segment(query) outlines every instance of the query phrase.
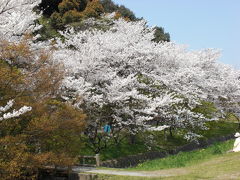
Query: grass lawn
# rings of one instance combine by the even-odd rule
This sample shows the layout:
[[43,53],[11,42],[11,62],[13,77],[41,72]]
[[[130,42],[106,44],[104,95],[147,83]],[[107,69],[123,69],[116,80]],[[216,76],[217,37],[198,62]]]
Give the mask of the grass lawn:
[[240,179],[240,153],[228,153],[230,154],[226,154],[219,156],[215,157],[209,160],[207,160],[199,164],[197,164],[181,169],[186,172],[178,176],[166,178],[164,179],[176,179],[180,180],[201,179],[219,179],[223,180]]
[[138,165],[138,166],[133,168],[129,168],[129,170],[141,170],[148,171],[172,168],[175,168],[189,166],[199,163],[211,158],[224,154],[233,147],[233,141],[235,140],[231,140],[223,143],[217,143],[205,149],[202,149],[189,152],[181,152],[176,155],[172,155],[165,158],[148,161]]
[[[226,151],[232,148],[233,144],[233,140],[222,143],[216,144],[208,148],[186,153],[183,153],[159,160],[150,161],[143,164],[135,168],[130,169],[133,170],[142,170],[147,171],[152,174],[156,174],[160,177],[148,177],[150,178],[142,177],[117,176],[99,175],[99,179],[110,180],[141,180],[148,179],[153,180],[157,179],[172,180],[183,180],[206,179],[220,179],[225,180],[236,179],[240,179],[240,153],[226,153]],[[163,174],[168,176],[163,177]],[[179,162],[182,161],[182,163]]]

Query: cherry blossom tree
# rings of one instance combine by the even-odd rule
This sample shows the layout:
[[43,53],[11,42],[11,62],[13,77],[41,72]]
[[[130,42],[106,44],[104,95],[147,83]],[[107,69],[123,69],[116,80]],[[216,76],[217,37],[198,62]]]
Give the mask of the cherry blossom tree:
[[[63,64],[67,71],[61,87],[62,91],[62,98],[70,102],[75,106],[84,110],[88,116],[88,127],[85,132],[92,143],[94,151],[99,152],[105,146],[109,138],[113,138],[118,143],[122,131],[134,134],[144,129],[161,130],[166,127],[186,129],[186,139],[199,136],[192,131],[197,128],[205,129],[204,122],[213,120],[193,110],[200,105],[202,100],[212,102],[220,109],[226,108],[226,104],[230,104],[229,109],[240,102],[240,72],[217,61],[221,53],[214,49],[207,49],[199,51],[189,51],[186,46],[168,42],[157,43],[152,41],[155,32],[154,27],[148,27],[144,20],[129,22],[122,19],[113,20],[111,15],[102,17],[109,26],[102,31],[93,28],[83,31],[76,31],[70,28],[61,33],[65,40],[57,39],[53,56],[54,62]],[[0,5],[0,40],[5,39],[12,41],[18,41],[24,33],[32,32],[40,26],[33,23],[39,16],[31,10],[41,1],[39,0],[1,0]],[[50,49],[49,42],[30,42],[31,50],[41,50],[43,46]],[[17,115],[17,111],[6,115],[5,111],[1,111],[1,120]],[[112,131],[106,133],[101,128],[106,125],[110,125]],[[85,21],[102,26],[92,19]],[[153,128],[153,122],[157,122],[155,126],[161,126]],[[30,109],[23,107],[23,112]],[[0,108],[4,110],[5,106]]]
[[33,8],[41,2],[41,0],[1,0],[0,3],[0,39],[15,40],[20,38],[23,33],[26,33],[31,32],[40,27],[34,23],[34,19],[35,20],[40,16],[33,12]]
[[[210,120],[203,115],[192,111],[203,100],[216,102],[221,97],[226,97],[232,102],[237,100],[240,94],[239,89],[240,85],[239,78],[239,72],[230,67],[217,62],[220,52],[214,49],[210,49],[198,51],[188,51],[186,46],[176,44],[171,42],[159,43],[152,42],[154,33],[154,29],[146,26],[146,21],[129,22],[119,19],[111,22],[113,24],[107,31],[101,31],[93,29],[77,32],[70,28],[61,34],[66,38],[64,42],[58,41],[56,45],[57,49],[54,54],[55,61],[63,62],[68,72],[62,87],[65,91],[64,98],[69,101],[82,108],[87,112],[89,120],[89,132],[90,136],[96,139],[98,135],[98,130],[105,124],[110,124],[112,127],[113,135],[115,130],[123,129],[135,133],[143,128],[148,128],[151,121],[158,117],[166,120],[161,125],[175,126],[191,130],[196,127],[205,128],[204,123]],[[83,97],[78,100],[78,96]]]

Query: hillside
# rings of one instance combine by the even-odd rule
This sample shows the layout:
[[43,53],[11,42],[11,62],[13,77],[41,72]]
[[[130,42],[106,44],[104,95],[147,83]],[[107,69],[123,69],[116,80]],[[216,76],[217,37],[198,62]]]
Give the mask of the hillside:
[[[38,11],[42,11],[42,17],[37,21],[44,26],[38,31],[42,37],[38,40],[45,40],[61,36],[58,32],[60,30],[65,30],[67,26],[71,26],[78,29],[88,29],[92,27],[83,27],[83,22],[89,18],[93,18],[100,22],[103,20],[101,16],[103,14],[108,14],[115,13],[114,19],[124,18],[127,21],[137,21],[142,20],[135,16],[134,12],[122,5],[115,4],[112,0],[79,0],[75,1],[69,0],[58,0],[54,1],[42,0],[38,7]],[[163,27],[156,26],[153,41],[158,42],[165,41],[170,42],[170,34],[166,32]],[[98,26],[93,28],[99,28]]]

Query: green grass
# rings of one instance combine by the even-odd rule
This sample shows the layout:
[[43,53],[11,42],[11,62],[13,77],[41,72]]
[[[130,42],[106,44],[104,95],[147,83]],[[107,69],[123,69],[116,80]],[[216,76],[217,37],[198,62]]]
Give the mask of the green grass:
[[[163,132],[142,132],[136,136],[136,141],[134,144],[130,144],[128,139],[124,139],[120,145],[116,146],[110,146],[112,147],[106,149],[101,152],[101,159],[104,160],[113,159],[121,157],[125,157],[129,155],[131,155],[148,152],[151,151],[163,151],[176,148],[177,147],[183,145],[187,143],[188,142],[181,137],[182,136],[177,135],[173,137],[169,136],[167,142],[164,138]],[[153,143],[149,144],[146,143],[151,135],[154,136],[154,140],[155,139]]]
[[[234,180],[240,179],[240,170],[239,172],[240,166],[239,160],[240,158],[240,153],[226,153],[228,154],[223,154],[204,161],[187,167],[181,168],[176,168],[172,169],[155,171],[151,172],[151,174],[159,173],[159,177],[138,177],[124,176],[102,175],[98,175],[98,180],[153,180],[157,180],[161,179],[166,180],[195,180],[199,179],[218,180],[229,180],[236,179]],[[169,176],[165,177],[160,175],[163,174],[167,175]]]
[[113,146],[109,148],[102,151],[101,154],[101,158],[102,160],[113,159],[121,157],[124,157],[130,155],[146,152],[148,151],[146,146],[143,143],[139,142],[136,143],[131,145],[126,141],[122,141],[124,142],[119,145],[120,146]]
[[[138,141],[134,144],[129,144],[128,140],[126,139],[124,139],[121,144],[114,146],[110,146],[105,149],[102,150],[100,154],[100,157],[102,161],[106,160],[113,159],[121,157],[124,157],[130,155],[137,154],[145,152],[149,151],[148,150],[146,146],[142,141]],[[81,153],[85,155],[94,155],[94,152],[89,149],[90,148],[84,147],[86,148],[83,148]]]
[[105,175],[98,175],[98,179],[96,180],[147,180],[145,179],[150,180],[158,180],[162,178],[156,177],[157,178],[145,177],[137,177],[125,176],[121,176]]
[[[138,177],[124,176],[102,175],[98,175],[100,180],[143,180],[147,179],[152,180],[160,179],[169,180],[184,180],[207,179],[219,179],[223,180],[240,179],[240,153],[227,153],[225,152],[233,147],[233,140],[225,142],[216,144],[208,148],[186,153],[182,153],[165,159],[169,161],[169,164],[163,165],[161,160],[151,161],[155,163],[155,166],[149,162],[148,162],[141,167],[140,170],[155,170],[153,171],[147,171],[153,175],[159,174],[159,177]],[[183,163],[179,163],[179,161],[183,161]],[[139,171],[139,168],[134,169]],[[161,176],[162,175],[168,175],[166,176]]]
[[156,170],[174,168],[190,166],[204,161],[204,160],[224,154],[226,151],[230,150],[233,146],[233,140],[232,140],[222,143],[217,143],[205,149],[198,150],[189,152],[180,152],[180,153],[176,155],[172,155],[165,158],[153,160],[151,161],[147,161],[143,163],[138,165],[138,166],[133,168],[129,168],[129,170],[146,170],[144,171]]
[[210,129],[208,130],[198,132],[204,137],[207,138],[211,138],[221,136],[228,135],[235,132],[237,130],[238,126],[238,124],[234,122],[229,121],[225,121],[222,120],[218,121],[212,121],[207,123],[207,127]]
[[[102,161],[123,157],[125,157],[129,155],[133,155],[141,153],[143,153],[151,151],[163,151],[176,148],[177,147],[186,144],[186,140],[184,140],[181,136],[177,135],[173,137],[168,137],[167,141],[164,140],[163,132],[154,132],[153,136],[158,140],[154,142],[154,143],[150,145],[151,149],[145,142],[152,133],[146,132],[145,132],[140,134],[136,136],[136,141],[134,144],[130,144],[128,139],[127,138],[122,141],[117,147],[117,145],[113,146],[109,146],[108,148],[104,149],[100,152],[100,156]],[[81,154],[88,155],[94,155],[94,153],[86,146],[81,150]]]
[[[101,154],[101,158],[102,160],[113,159],[121,157],[124,157],[128,155],[132,155],[149,151],[160,151],[171,150],[188,143],[181,135],[181,133],[175,132],[174,136],[172,137],[168,135],[166,140],[165,141],[163,131],[159,132],[144,132],[137,136],[137,142],[134,144],[129,144],[128,140],[124,140],[119,146],[112,146],[112,147],[102,151],[100,154]],[[235,132],[237,128],[238,125],[236,123],[223,121],[214,121],[208,123],[209,130],[199,132],[203,135],[203,139],[205,139],[222,136],[231,134]],[[145,143],[149,139],[149,135],[154,137],[154,143],[150,144],[151,149],[148,149]]]
[[[173,137],[169,136],[169,132],[166,132],[167,138],[167,140],[164,139],[164,132],[163,131],[159,132],[143,132],[137,135],[136,142],[135,144],[130,144],[128,138],[124,139],[122,143],[117,146],[110,146],[106,149],[99,153],[102,161],[136,154],[143,153],[150,151],[160,151],[171,150],[188,143],[187,141],[183,139],[181,131],[174,131],[174,135]],[[200,132],[198,133],[203,135],[203,139],[207,139],[209,138],[222,136],[231,134],[235,132],[238,126],[238,124],[234,122],[228,121],[214,121],[208,123],[209,130],[205,131],[198,131]],[[81,150],[81,154],[86,155],[94,155],[94,154],[87,146]],[[152,141],[151,142],[150,137],[152,137]]]

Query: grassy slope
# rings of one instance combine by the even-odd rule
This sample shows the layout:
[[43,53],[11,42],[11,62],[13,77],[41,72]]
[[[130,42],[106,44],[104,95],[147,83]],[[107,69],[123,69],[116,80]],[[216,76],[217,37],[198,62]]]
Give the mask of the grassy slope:
[[240,170],[239,172],[240,166],[240,153],[231,153],[227,154],[223,154],[225,155],[215,157],[211,159],[198,164],[193,165],[188,167],[165,170],[155,171],[152,173],[158,173],[159,175],[164,174],[169,174],[169,177],[153,177],[155,178],[137,177],[117,176],[113,176],[101,175],[99,179],[106,180],[146,180],[144,179],[155,180],[159,179],[168,180],[185,180],[206,179],[214,179],[225,180],[240,179]]
[[[137,140],[135,144],[129,144],[128,140],[126,139],[118,146],[112,146],[104,150],[100,153],[101,157],[101,160],[105,160],[117,158],[135,154],[142,153],[149,151],[157,151],[174,149],[187,143],[182,137],[182,135],[176,132],[175,132],[173,137],[169,137],[168,131],[167,133],[168,137],[167,142],[164,138],[163,131],[159,132],[147,132],[141,133],[137,136]],[[202,131],[198,133],[202,134],[204,139],[221,136],[227,135],[235,132],[237,128],[238,125],[236,123],[224,121],[219,121],[215,122],[209,122],[208,126],[210,129],[206,131]],[[149,136],[150,136],[154,137],[154,141],[155,142],[150,145],[151,149],[148,149],[147,145],[144,143],[149,140]],[[82,154],[87,155],[93,155],[94,153],[89,149],[88,148],[84,148],[83,150],[82,148]]]
[[176,155],[169,156],[165,158],[153,160],[151,161],[147,161],[143,163],[138,165],[137,167],[131,168],[131,170],[143,170],[148,171],[172,168],[184,167],[189,166],[200,163],[206,160],[223,154],[227,151],[233,147],[233,140],[232,140],[222,143],[217,143],[205,149],[202,149],[189,152],[181,152]]
[[161,160],[157,160],[151,161],[145,163],[139,167],[135,168],[135,170],[155,170],[150,172],[153,174],[159,174],[159,176],[163,175],[167,175],[170,177],[159,177],[155,178],[137,177],[115,176],[111,176],[101,175],[100,178],[108,180],[128,180],[159,179],[167,179],[172,180],[176,179],[180,180],[195,179],[240,179],[240,153],[226,153],[226,151],[232,148],[233,144],[233,140],[217,144],[209,148],[191,152],[187,153],[183,153],[170,157]]
[[229,179],[227,180],[234,179],[240,179],[240,153],[228,153],[230,154],[225,154],[221,156],[216,157],[206,161],[199,164],[196,164],[189,167],[183,168],[184,173],[181,175],[173,177],[167,179],[180,179],[184,180],[191,179],[220,179],[224,180]]

